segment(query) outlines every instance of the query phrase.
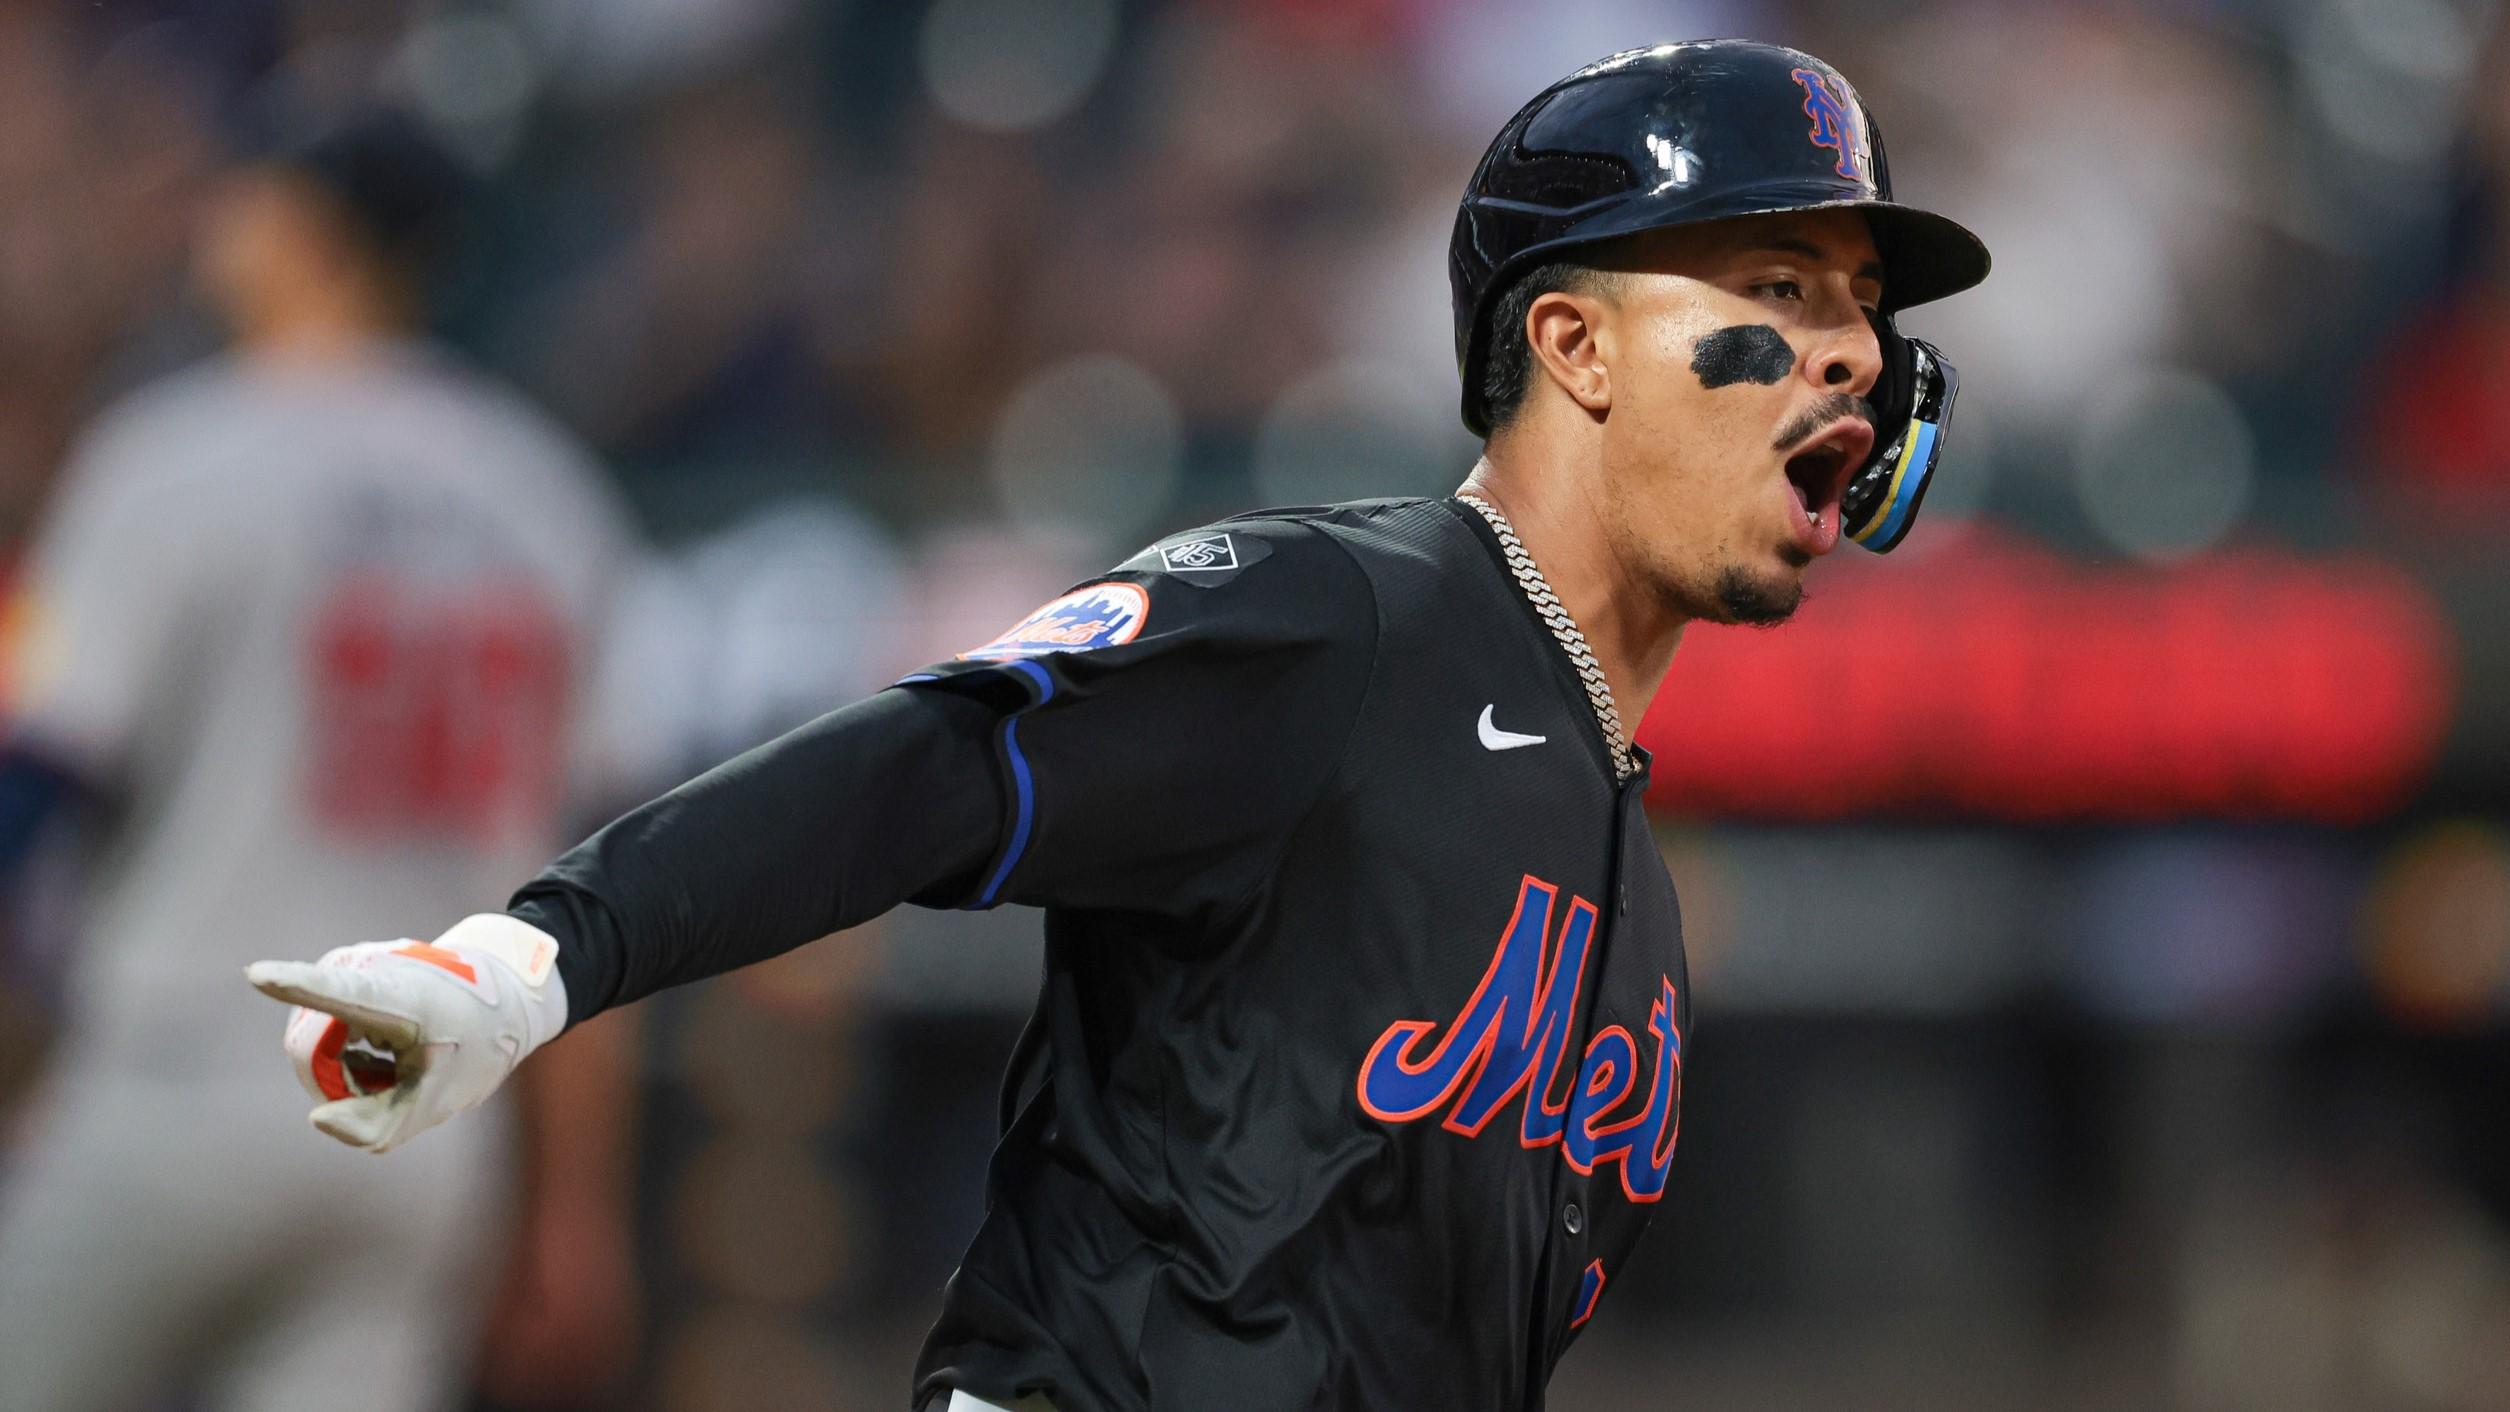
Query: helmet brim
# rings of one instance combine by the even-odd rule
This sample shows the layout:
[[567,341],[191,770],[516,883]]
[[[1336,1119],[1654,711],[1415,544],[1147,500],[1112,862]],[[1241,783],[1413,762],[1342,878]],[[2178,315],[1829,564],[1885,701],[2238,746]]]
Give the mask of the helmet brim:
[[1959,223],[1929,210],[1887,202],[1864,201],[1836,203],[1865,213],[1885,271],[1882,311],[1887,314],[1959,293],[1983,283],[1991,268],[1991,257],[1981,238]]
[[[1516,251],[1487,281],[1474,327],[1485,327],[1489,309],[1518,277],[1540,264],[1574,258],[1577,251],[1651,230],[1757,216],[1843,209],[1864,213],[1885,273],[1881,312],[1887,316],[1970,289],[1985,281],[1993,262],[1983,240],[1959,222],[1925,209],[1877,199],[1819,199],[1790,201],[1778,193],[1745,191],[1728,198],[1744,208],[1675,222],[1629,206],[1557,238]],[[1485,359],[1478,340],[1465,348],[1461,362],[1463,418],[1475,435],[1490,435],[1478,388]]]

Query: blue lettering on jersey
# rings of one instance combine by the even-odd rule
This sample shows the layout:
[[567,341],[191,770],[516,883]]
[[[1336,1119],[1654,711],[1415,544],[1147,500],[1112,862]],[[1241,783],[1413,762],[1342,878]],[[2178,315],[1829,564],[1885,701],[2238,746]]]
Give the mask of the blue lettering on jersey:
[[1411,1122],[1445,1107],[1444,1127],[1466,1137],[1478,1137],[1498,1110],[1522,1096],[1519,1143],[1528,1150],[1558,1142],[1571,1169],[1588,1176],[1605,1162],[1620,1162],[1622,1187],[1632,1201],[1651,1202],[1662,1196],[1677,1138],[1681,1044],[1673,982],[1663,979],[1648,1025],[1656,1041],[1656,1063],[1643,1107],[1615,1120],[1638,1084],[1638,1042],[1620,1025],[1608,1027],[1591,1038],[1567,1095],[1554,1094],[1598,913],[1593,904],[1573,896],[1555,933],[1559,888],[1529,875],[1522,879],[1515,911],[1479,986],[1427,1053],[1418,1052],[1441,1027],[1430,1020],[1399,1020],[1383,1031],[1359,1069],[1356,1094],[1365,1112],[1385,1122]]
[[1811,68],[1795,68],[1791,75],[1807,93],[1804,110],[1812,122],[1810,140],[1816,147],[1830,149],[1838,154],[1834,169],[1838,175],[1854,180],[1867,179],[1861,168],[1867,164],[1863,134],[1843,95],[1834,89],[1828,76]]
[[1130,642],[1139,634],[1149,611],[1148,592],[1134,583],[1108,581],[1079,588],[1043,605],[994,640],[959,656],[969,660],[1001,660],[1097,649]]

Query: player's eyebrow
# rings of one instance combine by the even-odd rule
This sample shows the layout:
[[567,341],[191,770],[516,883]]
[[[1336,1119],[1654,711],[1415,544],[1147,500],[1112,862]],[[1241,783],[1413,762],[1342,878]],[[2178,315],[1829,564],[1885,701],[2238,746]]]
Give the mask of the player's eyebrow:
[[[1745,248],[1744,253],[1774,252],[1796,255],[1817,262],[1826,262],[1829,256],[1827,251],[1811,241],[1792,237],[1769,237],[1757,240]],[[1880,261],[1868,261],[1855,272],[1854,278],[1882,283],[1884,277],[1884,269]]]

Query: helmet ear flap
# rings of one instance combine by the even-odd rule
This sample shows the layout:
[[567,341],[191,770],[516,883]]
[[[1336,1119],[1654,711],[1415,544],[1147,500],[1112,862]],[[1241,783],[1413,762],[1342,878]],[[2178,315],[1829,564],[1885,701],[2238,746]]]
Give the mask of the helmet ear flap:
[[1878,447],[1851,478],[1842,498],[1842,528],[1845,535],[1873,552],[1887,553],[1903,540],[1914,521],[1942,449],[1945,429],[1958,388],[1957,372],[1931,343],[1901,336],[1890,316],[1871,314],[1881,346],[1884,367],[1873,392]]

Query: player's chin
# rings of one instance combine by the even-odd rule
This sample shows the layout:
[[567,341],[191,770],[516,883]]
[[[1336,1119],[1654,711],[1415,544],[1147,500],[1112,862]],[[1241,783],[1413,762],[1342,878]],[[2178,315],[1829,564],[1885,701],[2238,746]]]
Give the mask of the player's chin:
[[1803,575],[1811,557],[1790,545],[1781,548],[1782,567],[1758,572],[1731,565],[1719,576],[1714,597],[1715,609],[1709,616],[1715,621],[1731,625],[1774,626],[1786,622],[1796,611],[1805,597]]

